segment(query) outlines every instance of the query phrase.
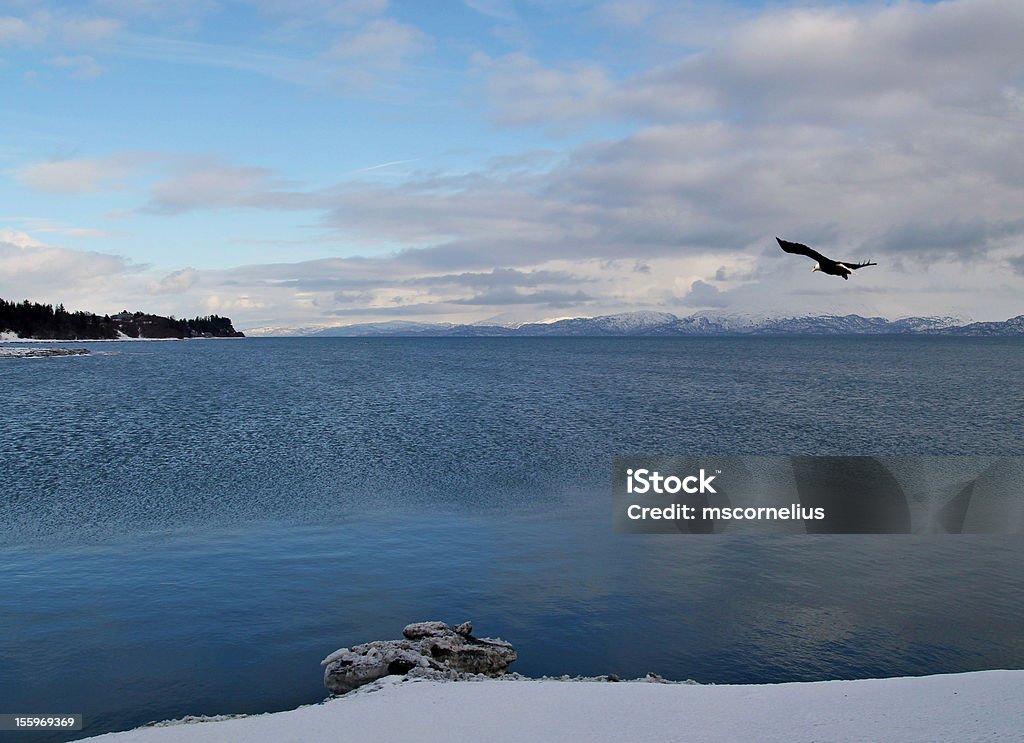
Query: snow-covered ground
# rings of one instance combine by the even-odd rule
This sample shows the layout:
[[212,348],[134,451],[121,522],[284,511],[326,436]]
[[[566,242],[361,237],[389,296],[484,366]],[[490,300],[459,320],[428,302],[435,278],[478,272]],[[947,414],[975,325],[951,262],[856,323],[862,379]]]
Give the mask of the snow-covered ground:
[[22,338],[9,331],[5,331],[4,333],[0,333],[0,342],[7,343],[16,343],[20,344],[31,343],[63,344],[70,343],[111,343],[129,341],[133,342],[142,341],[179,341],[185,339],[173,338],[134,338],[126,335],[119,331],[119,337],[111,339],[54,339]]
[[904,743],[946,741],[1024,741],[1024,671],[987,671],[923,677],[762,685],[688,685],[635,682],[573,682],[553,680],[494,680],[450,683],[390,677],[340,698],[286,712],[215,721],[144,728],[87,739],[112,743],[199,743],[233,741],[260,743],[332,741],[413,741],[417,743],[476,741],[537,743],[541,741],[700,741],[704,743],[734,743],[738,741],[776,741],[785,743],[884,741]]

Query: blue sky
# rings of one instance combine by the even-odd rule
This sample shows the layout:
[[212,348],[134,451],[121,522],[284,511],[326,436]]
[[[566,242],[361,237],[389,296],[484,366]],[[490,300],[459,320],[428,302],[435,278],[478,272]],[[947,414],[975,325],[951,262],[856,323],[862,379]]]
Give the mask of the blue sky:
[[[1024,281],[1024,53],[1024,5],[991,0],[845,4],[478,0],[424,4],[382,0],[182,0],[94,0],[75,2],[0,1],[0,297],[54,302],[104,312],[128,307],[181,315],[226,313],[248,328],[290,328],[389,320],[513,322],[637,310],[787,314],[846,312],[887,316],[952,314],[984,320],[1020,314]],[[813,244],[837,259],[875,259],[882,265],[839,284],[773,247],[775,234]]]

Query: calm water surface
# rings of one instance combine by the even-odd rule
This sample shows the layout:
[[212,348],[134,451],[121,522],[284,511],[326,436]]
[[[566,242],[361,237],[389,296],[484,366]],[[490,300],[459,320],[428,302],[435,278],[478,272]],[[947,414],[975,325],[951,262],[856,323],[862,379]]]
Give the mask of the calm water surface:
[[[91,344],[89,357],[1,361],[0,373],[0,712],[82,712],[91,734],[181,715],[280,710],[324,697],[319,660],[337,647],[395,635],[414,619],[473,620],[481,634],[504,636],[517,646],[522,674],[645,674],[722,683],[825,679],[1024,667],[1024,540],[1004,537],[707,537],[614,535],[610,525],[610,457],[625,454],[1024,454],[1024,339],[856,338],[574,339],[269,339]],[[36,733],[32,741],[66,739]]]

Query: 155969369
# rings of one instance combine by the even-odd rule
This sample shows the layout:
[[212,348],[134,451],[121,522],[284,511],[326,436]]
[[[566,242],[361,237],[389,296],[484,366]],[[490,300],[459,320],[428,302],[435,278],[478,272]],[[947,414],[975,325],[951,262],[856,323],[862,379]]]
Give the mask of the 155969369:
[[82,714],[0,714],[0,730],[5,731],[44,730],[60,730],[77,731],[82,729]]

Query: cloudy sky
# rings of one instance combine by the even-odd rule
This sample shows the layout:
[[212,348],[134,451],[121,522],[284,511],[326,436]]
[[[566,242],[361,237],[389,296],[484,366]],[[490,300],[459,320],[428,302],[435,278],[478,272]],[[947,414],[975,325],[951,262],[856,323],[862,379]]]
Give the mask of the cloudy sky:
[[[324,326],[386,320],[512,322],[641,310],[777,314],[953,315],[974,319],[1005,319],[1024,310],[1024,4],[1013,0],[811,4],[638,0],[472,0],[426,3],[395,0],[0,0],[0,297],[51,302],[102,312],[136,309],[186,316],[219,312],[245,328]],[[779,252],[774,235],[812,244],[834,258],[878,261],[847,282],[809,272],[811,261]]]

